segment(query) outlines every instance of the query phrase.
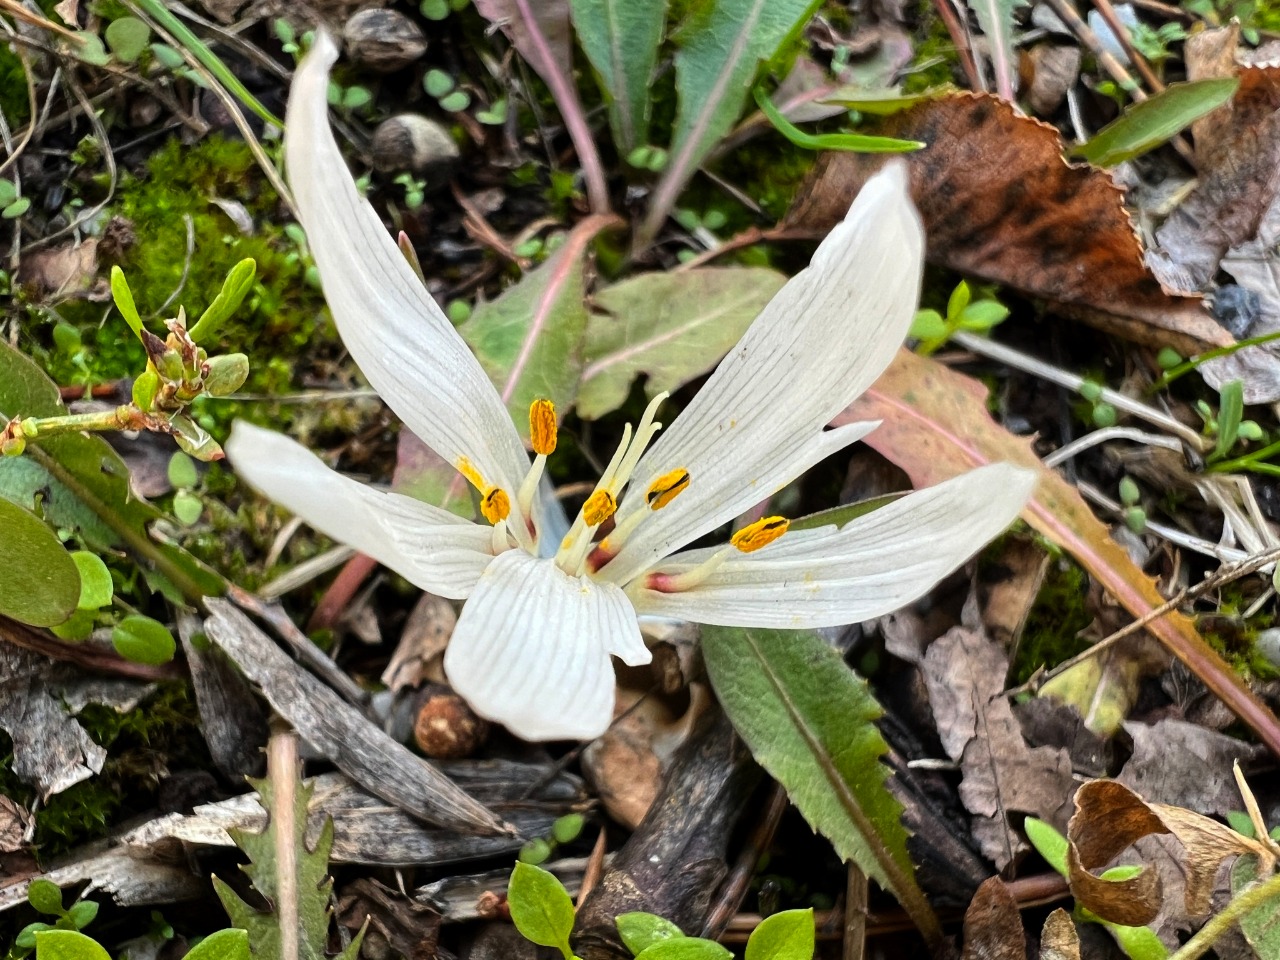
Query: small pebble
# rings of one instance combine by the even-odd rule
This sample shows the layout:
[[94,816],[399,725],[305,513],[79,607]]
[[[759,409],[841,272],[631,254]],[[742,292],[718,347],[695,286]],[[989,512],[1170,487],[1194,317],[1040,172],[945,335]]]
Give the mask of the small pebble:
[[418,61],[427,50],[427,41],[421,28],[406,16],[396,10],[368,9],[357,13],[346,22],[343,31],[343,39],[348,54],[353,61],[371,70],[382,73],[394,72]]
[[422,115],[407,113],[391,117],[379,124],[374,133],[371,146],[374,168],[382,173],[395,173],[408,172],[424,177],[429,188],[447,183],[460,156],[459,148],[442,125]]

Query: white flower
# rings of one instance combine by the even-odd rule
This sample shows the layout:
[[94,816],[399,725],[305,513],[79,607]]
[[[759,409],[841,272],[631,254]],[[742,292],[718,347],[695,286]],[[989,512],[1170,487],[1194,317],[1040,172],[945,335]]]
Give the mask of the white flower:
[[[427,591],[466,601],[444,659],[448,679],[477,712],[529,740],[595,737],[613,717],[614,677],[610,654],[633,666],[650,661],[636,619],[646,613],[714,624],[798,628],[858,622],[894,610],[924,593],[1015,519],[1035,483],[1031,473],[1003,464],[989,466],[893,502],[844,526],[786,533],[787,520],[769,517],[738,532],[726,547],[678,552],[776,492],[817,462],[866,435],[876,424],[863,422],[825,431],[825,425],[873,383],[904,338],[917,301],[923,245],[921,224],[907,196],[904,167],[894,164],[872,179],[805,269],[780,291],[669,429],[658,435],[658,397],[623,443],[555,554],[544,542],[538,480],[555,443],[555,413],[543,400],[530,413],[535,458],[532,463],[504,406],[482,368],[420,282],[368,203],[359,196],[330,131],[325,90],[337,48],[322,32],[293,79],[285,142],[287,171],[330,308],[345,344],[365,375],[403,422],[478,488],[486,523],[473,523],[411,498],[373,489],[337,474],[290,438],[242,423],[236,426],[226,450],[242,478],[328,535],[369,555]],[[601,538],[600,526],[611,517],[615,526]]]

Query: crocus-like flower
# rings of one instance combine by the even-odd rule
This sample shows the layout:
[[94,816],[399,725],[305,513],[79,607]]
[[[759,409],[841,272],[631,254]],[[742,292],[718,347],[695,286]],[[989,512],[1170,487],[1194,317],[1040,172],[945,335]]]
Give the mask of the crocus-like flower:
[[358,193],[329,129],[326,90],[336,46],[322,33],[293,80],[285,139],[287,171],[331,311],[345,344],[363,372],[402,421],[477,488],[483,524],[404,496],[375,490],[332,471],[306,449],[282,435],[239,423],[226,449],[242,478],[328,535],[369,555],[427,591],[466,601],[446,653],[444,668],[452,685],[478,713],[529,739],[592,738],[611,721],[615,686],[611,654],[632,666],[649,661],[636,616],[652,614],[711,624],[798,628],[858,622],[896,609],[927,591],[1015,518],[1034,485],[1030,472],[994,464],[896,501],[843,526],[787,532],[788,520],[770,516],[740,529],[725,546],[682,551],[874,428],[873,422],[823,428],[878,377],[905,336],[918,298],[923,240],[920,222],[907,196],[904,167],[892,164],[871,180],[804,270],[778,293],[667,431],[660,433],[658,396],[623,441],[564,538],[549,545],[538,486],[546,459],[556,448],[556,413],[548,401],[536,401],[529,412],[533,462],[485,372],[421,283],[367,202]]

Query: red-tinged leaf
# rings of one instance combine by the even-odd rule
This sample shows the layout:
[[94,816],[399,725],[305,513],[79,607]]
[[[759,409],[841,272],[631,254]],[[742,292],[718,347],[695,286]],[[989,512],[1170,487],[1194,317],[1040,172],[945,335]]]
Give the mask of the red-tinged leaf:
[[[1139,618],[1164,602],[1153,581],[1134,564],[1090,510],[1075,488],[1041,463],[1026,439],[1015,436],[994,422],[986,411],[986,387],[933,361],[902,350],[871,390],[842,413],[834,424],[876,419],[884,422],[865,441],[904,470],[918,487],[932,485],[988,462],[1007,461],[1038,470],[1041,478],[1034,497],[1021,514],[1024,520],[1070,554],[1133,615]],[[1152,621],[1147,628],[1254,732],[1276,756],[1280,756],[1280,722],[1198,633],[1190,619],[1173,611]]]

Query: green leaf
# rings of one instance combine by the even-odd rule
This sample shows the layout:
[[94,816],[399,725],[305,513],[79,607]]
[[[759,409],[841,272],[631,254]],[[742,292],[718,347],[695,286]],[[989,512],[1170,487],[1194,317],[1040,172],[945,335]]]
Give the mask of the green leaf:
[[702,938],[682,937],[657,941],[636,955],[636,960],[730,960],[733,956],[732,952],[715,941]]
[[1218,433],[1214,449],[1206,460],[1211,463],[1225,456],[1236,443],[1243,412],[1243,381],[1235,380],[1220,387],[1220,406],[1217,418],[1218,424]]
[[728,716],[759,764],[785,788],[792,802],[815,830],[831,841],[841,859],[853,861],[884,888],[892,892],[929,940],[940,935],[935,916],[917,885],[907,850],[907,832],[901,823],[902,807],[885,786],[889,771],[880,761],[888,747],[873,722],[883,713],[863,682],[844,663],[840,656],[812,632],[715,627],[703,627],[703,652],[710,681]]
[[670,921],[651,913],[638,911],[618,915],[615,921],[621,938],[624,944],[633,955],[637,955],[656,943],[671,939],[684,938],[685,934],[679,927]]
[[680,46],[675,58],[678,107],[668,163],[651,199],[650,210],[638,234],[642,243],[655,236],[684,187],[711,150],[724,138],[741,114],[760,64],[773,57],[786,40],[801,28],[822,0],[722,0],[696,5],[676,39]]
[[58,885],[45,878],[37,878],[30,883],[27,892],[28,903],[39,913],[54,916],[61,916],[64,912],[62,893]]
[[3,561],[0,565],[0,613],[32,626],[48,627],[63,622],[75,611],[81,591],[80,577],[76,565],[62,543],[48,525],[33,514],[6,499],[0,499],[0,528],[3,532]]
[[523,937],[538,945],[559,948],[567,959],[573,956],[568,940],[574,921],[574,910],[571,898],[558,879],[547,871],[536,866],[517,862],[514,868],[508,888],[508,902],[512,920]]
[[246,296],[253,287],[256,277],[256,261],[252,258],[245,258],[237,263],[228,273],[219,293],[197,321],[188,331],[192,340],[198,342],[209,339],[214,333],[218,326],[234,315]]
[[16,185],[11,180],[0,178],[0,206],[7,206],[17,199],[19,195]]
[[921,340],[939,340],[944,339],[950,335],[951,329],[947,322],[938,311],[931,309],[923,309],[917,311],[909,331],[909,336]]
[[1006,319],[1009,314],[1008,308],[994,300],[982,300],[966,306],[959,314],[959,325],[961,329],[977,332],[986,332]]
[[1109,167],[1140,155],[1165,142],[1196,120],[1230,100],[1240,82],[1235,78],[1220,78],[1170,84],[1165,90],[1140,103],[1133,103],[1114,121],[1106,126],[1086,143],[1071,150],[1073,154],[1099,166]]
[[570,813],[559,818],[552,824],[552,836],[558,844],[569,844],[579,837],[585,824],[585,819],[582,814]]
[[250,960],[251,955],[247,930],[231,928],[218,931],[206,937],[198,944],[186,953],[184,960]]
[[1068,876],[1067,858],[1068,840],[1051,825],[1034,817],[1027,817],[1024,821],[1024,829],[1030,842],[1050,866],[1064,877]]
[[841,527],[853,520],[870,513],[901,498],[906,493],[894,493],[871,498],[805,515],[792,520],[787,530],[793,531],[815,529],[825,526]]
[[456,82],[452,76],[446,72],[437,68],[427,71],[422,81],[425,92],[434,98],[439,99],[452,91],[456,87]]
[[[1238,921],[1240,929],[1258,957],[1271,958],[1280,956],[1280,898],[1274,898],[1243,914]],[[1256,856],[1239,857],[1231,870],[1230,880],[1233,897],[1238,895],[1247,886],[1260,880]]]
[[111,603],[114,592],[114,586],[110,572],[102,559],[92,552],[80,550],[69,554],[79,573],[81,588],[77,605],[78,609],[94,611]]
[[570,0],[570,12],[578,40],[587,56],[608,99],[610,123],[615,144],[620,151],[625,153],[647,142],[651,107],[651,82],[662,37],[667,5],[666,0]]
[[921,149],[927,144],[920,141],[911,141],[892,138],[852,133],[810,134],[793,125],[763,92],[762,88],[756,87],[754,93],[756,103],[774,127],[796,146],[810,150],[832,150],[863,153],[892,153],[909,152]]
[[464,91],[460,90],[456,90],[439,99],[439,104],[442,109],[451,112],[459,112],[466,109],[471,103],[470,95]]
[[58,929],[50,924],[42,922],[36,922],[24,926],[19,932],[14,941],[14,945],[23,949],[29,950],[35,947],[35,937],[40,931]]
[[766,268],[732,267],[707,267],[678,272],[649,273],[634,277],[598,292],[592,300],[600,312],[592,315],[586,328],[585,361],[577,402],[578,414],[592,420],[617,409],[626,399],[635,378],[646,374],[646,393],[651,397],[662,391],[672,391],[709,370],[737,343],[752,321],[786,281],[784,275]]
[[174,495],[172,506],[174,516],[185,526],[192,526],[198,521],[204,511],[204,505],[200,498],[185,490],[180,490]]
[[167,467],[167,475],[169,482],[174,488],[181,489],[194,487],[198,481],[198,473],[194,461],[187,454],[180,452],[176,452],[170,457]]
[[99,910],[99,905],[96,901],[88,900],[82,900],[73,904],[67,911],[67,917],[74,925],[76,929],[82,930],[96,918]]
[[4,207],[0,214],[5,219],[15,219],[22,216],[30,209],[31,201],[30,197],[21,197]]
[[812,960],[815,947],[815,927],[812,909],[794,909],[773,914],[765,918],[750,935],[745,952],[745,960]]
[[134,662],[157,665],[172,661],[176,647],[174,639],[167,627],[152,618],[140,615],[133,615],[125,618],[112,629],[112,643],[118,653],[123,657]]
[[77,931],[57,930],[49,930],[36,933],[36,960],[112,960],[109,953],[93,939]]
[[996,90],[1008,99],[1007,91],[1011,91],[1015,66],[1013,50],[1013,13],[1017,8],[1028,5],[1027,0],[967,0],[968,6],[975,13],[979,27],[990,46],[990,56],[992,68],[996,75]]
[[111,270],[110,286],[113,299],[119,311],[135,335],[141,340],[144,327],[125,275],[119,266],[113,266]]
[[136,17],[125,16],[112,21],[103,33],[107,45],[118,59],[126,63],[136,62],[149,43],[151,31],[147,25]]
[[953,319],[958,318],[971,303],[971,290],[967,282],[962,280],[957,284],[949,298],[947,306],[947,317]]
[[[1114,938],[1121,949],[1132,960],[1165,960],[1168,956],[1168,952],[1163,943],[1152,929],[1144,926],[1124,926],[1107,922],[1101,923]],[[1260,958],[1274,955],[1259,953]]]

